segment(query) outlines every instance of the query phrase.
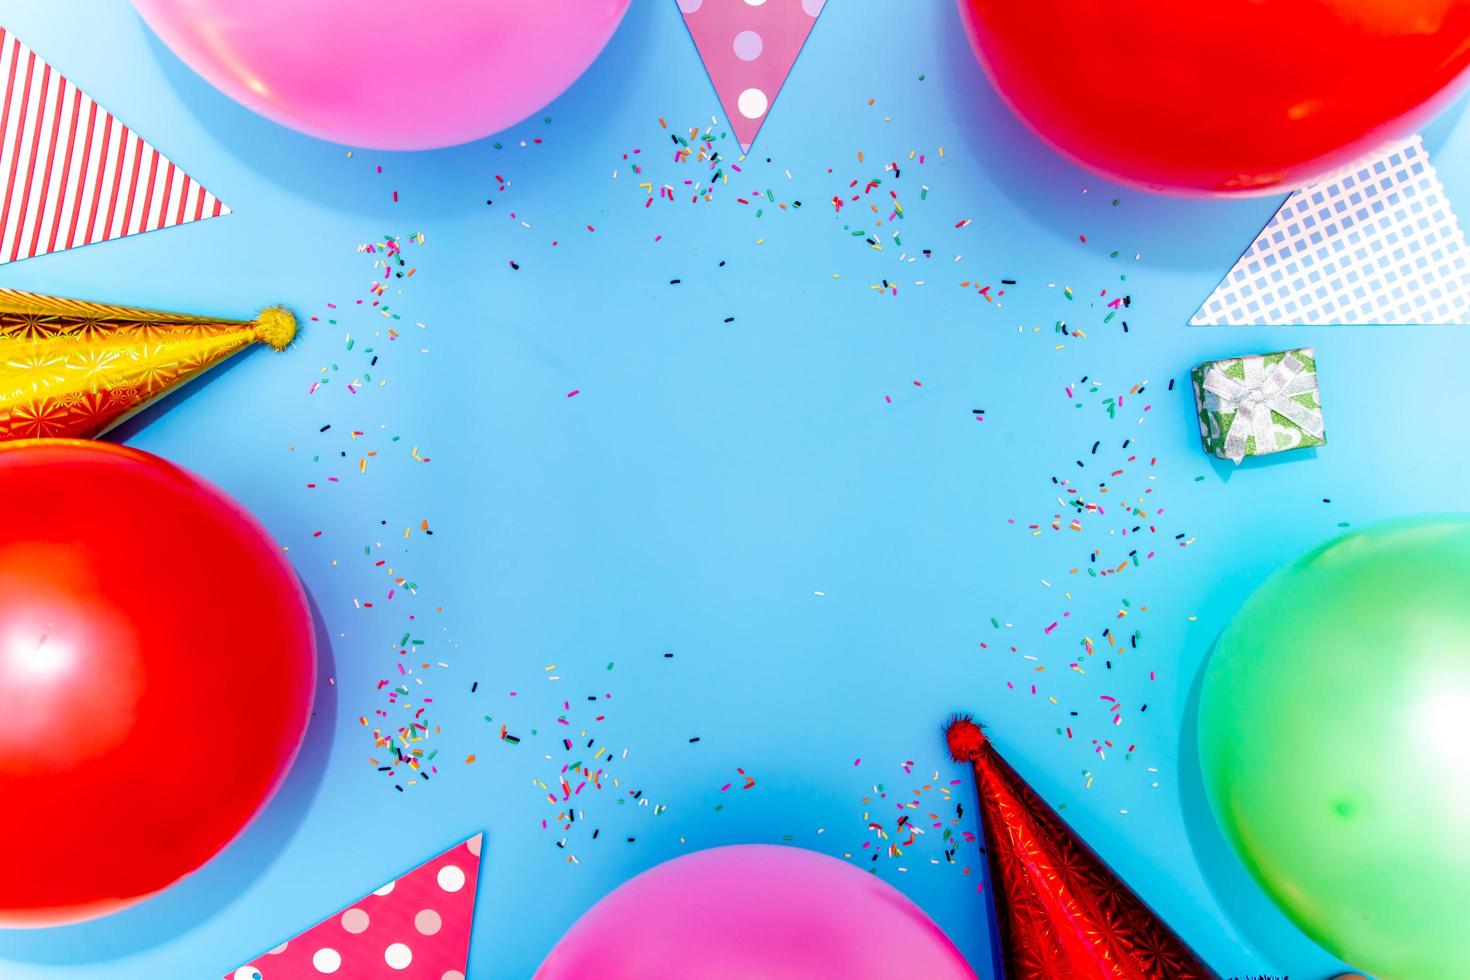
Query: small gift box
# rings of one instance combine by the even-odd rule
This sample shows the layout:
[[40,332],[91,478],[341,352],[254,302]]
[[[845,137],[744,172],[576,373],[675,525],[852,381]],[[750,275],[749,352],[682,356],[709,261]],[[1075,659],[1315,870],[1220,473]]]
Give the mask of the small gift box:
[[1201,364],[1191,370],[1202,441],[1208,453],[1239,463],[1245,456],[1259,456],[1288,450],[1326,444],[1313,348],[1303,348],[1276,353],[1222,359]]

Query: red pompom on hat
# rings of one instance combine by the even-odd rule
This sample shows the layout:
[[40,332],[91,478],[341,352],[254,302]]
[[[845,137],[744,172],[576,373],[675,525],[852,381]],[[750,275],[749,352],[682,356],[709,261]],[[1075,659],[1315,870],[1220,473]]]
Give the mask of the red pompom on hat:
[[951,757],[958,762],[974,762],[988,742],[981,725],[968,715],[954,717],[947,726],[946,737]]

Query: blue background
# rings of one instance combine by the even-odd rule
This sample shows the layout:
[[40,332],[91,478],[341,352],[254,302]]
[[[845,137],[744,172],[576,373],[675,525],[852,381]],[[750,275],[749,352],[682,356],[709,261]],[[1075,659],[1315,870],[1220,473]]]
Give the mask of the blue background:
[[[983,717],[1007,758],[1221,974],[1330,975],[1338,964],[1285,922],[1233,861],[1205,809],[1189,731],[1199,668],[1227,616],[1272,567],[1351,524],[1460,505],[1468,466],[1457,446],[1467,336],[1454,328],[1192,329],[1186,321],[1279,202],[1180,201],[1120,189],[1069,165],[1036,142],[995,99],[966,48],[953,4],[829,3],[739,177],[697,206],[681,183],[708,173],[672,163],[668,132],[707,123],[720,109],[671,0],[637,0],[602,58],[545,115],[490,140],[432,154],[354,153],[281,129],[230,102],[176,61],[124,3],[8,2],[4,24],[236,209],[233,216],[5,266],[3,285],[178,310],[240,315],[274,301],[316,317],[286,355],[254,350],[121,429],[126,441],[194,469],[242,501],[286,547],[318,610],[323,662],[316,714],[301,758],[264,816],[203,871],[137,908],[81,927],[0,933],[0,974],[8,978],[216,977],[474,831],[487,832],[470,976],[525,978],[575,918],[618,882],[661,861],[708,845],[785,841],[858,860],[919,902],[986,977],[994,969],[974,844],[946,863],[936,829],[897,856],[870,860],[866,813],[892,830],[894,807],[938,774],[973,820],[969,774],[945,760],[940,725],[956,709]],[[1317,348],[1329,445],[1234,469],[1202,455],[1185,375],[1201,359],[1309,344]],[[386,705],[377,681],[396,676],[398,637],[411,628],[435,669],[420,673],[440,772],[398,793],[358,718]],[[564,850],[543,790],[564,760],[557,715],[613,748],[622,789],[586,790]],[[1107,500],[1145,498],[1158,534],[1122,538],[1120,507],[1076,532],[1050,530],[1061,477],[1089,487],[1136,453]],[[842,226],[873,229],[866,199],[834,216],[829,199],[894,160],[904,243],[874,250]],[[405,253],[417,271],[383,296],[400,321],[359,306],[377,272],[357,244],[422,232]],[[1470,201],[1470,130],[1454,107],[1427,135],[1452,199]],[[1094,548],[1113,567],[1136,545],[1157,556],[1112,577],[1073,575]],[[1100,630],[1143,631],[1138,648],[1110,654]],[[1018,280],[995,305],[959,283]],[[677,185],[676,201],[646,204],[639,180]],[[737,203],[765,187],[800,210]],[[1107,325],[1101,290],[1133,302]],[[1102,400],[1148,381],[1111,419]],[[616,804],[634,786],[668,810]],[[389,566],[418,585],[387,600]],[[917,813],[955,814],[932,788]],[[1099,651],[1069,670],[1084,635]],[[1126,705],[1114,728],[1104,694]],[[622,158],[640,146],[644,176]],[[1087,337],[1057,336],[1058,319]]]

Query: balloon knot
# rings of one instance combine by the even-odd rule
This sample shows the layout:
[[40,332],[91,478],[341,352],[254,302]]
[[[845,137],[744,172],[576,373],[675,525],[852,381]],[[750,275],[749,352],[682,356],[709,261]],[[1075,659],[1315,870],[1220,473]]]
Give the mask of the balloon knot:
[[980,724],[969,715],[954,715],[946,726],[946,738],[951,756],[955,761],[972,762],[977,759],[988,740]]
[[297,325],[293,313],[281,306],[273,306],[262,310],[256,321],[256,338],[278,351],[284,350],[293,340],[296,334]]

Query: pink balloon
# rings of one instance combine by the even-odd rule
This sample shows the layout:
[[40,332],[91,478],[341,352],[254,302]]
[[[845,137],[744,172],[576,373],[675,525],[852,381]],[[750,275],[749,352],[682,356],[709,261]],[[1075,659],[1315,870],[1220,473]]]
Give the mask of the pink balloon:
[[541,109],[572,84],[601,51],[624,14],[630,0],[436,0],[404,6],[349,0],[132,0],[136,9],[176,54],[202,76],[235,99],[275,121],[318,137],[355,146],[397,150],[424,149],[464,143],[500,130]]
[[974,974],[957,948],[924,912],[892,886],[841,860],[798,848],[767,845],[736,845],[705,850],[671,860],[629,880],[595,904],[558,943],[536,973],[536,980],[733,980],[809,980],[816,977],[873,980],[910,976],[927,980],[974,980]]

